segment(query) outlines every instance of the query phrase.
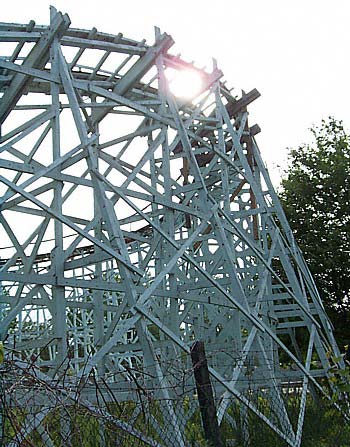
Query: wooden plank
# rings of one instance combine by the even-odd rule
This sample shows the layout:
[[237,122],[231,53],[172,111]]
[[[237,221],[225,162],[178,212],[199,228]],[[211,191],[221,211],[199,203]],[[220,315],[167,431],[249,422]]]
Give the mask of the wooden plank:
[[[50,27],[44,32],[26,58],[23,63],[23,68],[30,68],[42,69],[48,60],[49,56],[49,49],[52,42],[56,37],[60,38],[63,34],[70,24],[70,20],[68,16],[58,12],[55,16]],[[21,72],[23,73],[16,73],[12,80],[10,85],[1,99],[0,114],[0,124],[2,124],[15,106],[20,98],[30,77],[27,73]]]
[[204,345],[203,341],[196,341],[191,348],[191,356],[196,384],[198,398],[205,437],[209,444],[216,447],[223,447],[224,445],[221,439],[216,413],[216,409],[213,394],[207,362]]

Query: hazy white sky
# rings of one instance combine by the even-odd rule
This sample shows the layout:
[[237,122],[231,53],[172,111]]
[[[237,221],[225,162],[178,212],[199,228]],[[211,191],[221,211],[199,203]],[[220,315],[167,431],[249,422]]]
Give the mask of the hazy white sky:
[[284,164],[288,147],[295,147],[309,139],[308,127],[331,115],[344,121],[346,128],[350,128],[349,106],[350,100],[349,72],[350,28],[350,0],[293,0],[218,0],[214,1],[182,0],[167,1],[163,0],[51,0],[15,0],[1,7],[1,22],[26,22],[33,18],[38,24],[47,24],[49,20],[49,5],[53,4],[58,9],[69,14],[74,28],[90,28],[94,26],[99,30],[116,34],[120,32],[129,37],[139,40],[146,38],[149,44],[153,42],[154,24],[171,35],[177,43],[171,51],[182,54],[184,60],[197,61],[199,66],[211,66],[211,57],[216,58],[228,85],[248,91],[255,87],[262,95],[250,108],[250,124],[258,123],[263,131],[257,138],[263,157],[267,163],[275,184],[277,184],[279,175],[277,165]]

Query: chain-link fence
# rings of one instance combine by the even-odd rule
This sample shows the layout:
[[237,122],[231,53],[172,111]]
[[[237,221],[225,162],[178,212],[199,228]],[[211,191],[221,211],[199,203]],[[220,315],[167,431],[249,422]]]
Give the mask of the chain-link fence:
[[[203,429],[192,368],[181,370],[169,366],[167,376],[163,378],[163,388],[152,388],[154,378],[128,366],[118,380],[98,379],[93,371],[88,377],[82,376],[78,379],[70,375],[69,367],[63,375],[50,377],[33,363],[29,364],[13,358],[2,364],[0,381],[1,393],[1,425],[2,446],[11,447],[23,446],[38,447],[120,447],[149,446],[160,447],[183,446],[208,446]],[[279,412],[276,403],[277,390],[272,385],[262,387],[253,382],[241,394],[247,405],[242,405],[239,399],[229,396],[225,405],[222,399],[215,399],[223,445],[239,447],[257,447],[270,446],[283,447],[290,445],[282,436],[290,430],[297,431],[302,396],[301,385],[295,382],[282,384],[278,394],[282,399]],[[350,445],[349,429],[343,425],[340,413],[333,407],[322,400],[313,399],[308,392],[302,446],[320,445],[329,447]],[[269,421],[280,427],[281,433],[277,433],[269,425]],[[317,444],[316,438],[324,442]]]

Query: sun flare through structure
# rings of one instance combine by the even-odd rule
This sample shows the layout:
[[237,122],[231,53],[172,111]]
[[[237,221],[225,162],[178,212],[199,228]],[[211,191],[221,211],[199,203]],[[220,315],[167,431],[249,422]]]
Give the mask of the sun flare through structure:
[[[332,361],[339,354],[329,321],[309,271],[291,231],[260,154],[255,137],[261,129],[249,122],[247,106],[260,96],[256,89],[247,93],[228,89],[215,60],[211,70],[203,70],[170,53],[174,40],[156,27],[152,44],[98,31],[71,28],[69,16],[51,8],[50,25],[0,23],[0,288],[0,335],[5,347],[7,367],[1,375],[4,392],[3,406],[17,416],[17,434],[4,416],[5,445],[67,445],[68,438],[83,446],[86,433],[77,438],[78,425],[89,419],[100,439],[95,445],[116,445],[124,435],[125,445],[188,446],[198,409],[190,353],[195,340],[204,341],[220,427],[232,430],[232,442],[240,436],[249,439],[249,419],[260,422],[290,446],[300,447],[306,399],[323,391]],[[286,401],[290,385],[299,391],[292,413]],[[80,408],[78,418],[71,415]]]

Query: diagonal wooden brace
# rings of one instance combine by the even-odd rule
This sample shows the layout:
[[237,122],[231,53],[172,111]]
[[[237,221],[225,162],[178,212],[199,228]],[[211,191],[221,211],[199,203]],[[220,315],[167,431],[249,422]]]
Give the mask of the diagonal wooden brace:
[[68,15],[57,12],[53,18],[50,25],[37,42],[28,55],[22,64],[23,72],[16,72],[8,88],[1,99],[0,110],[0,126],[4,121],[16,105],[24,91],[27,84],[31,76],[28,75],[28,69],[43,69],[49,59],[50,54],[49,50],[54,38],[60,38],[70,25],[70,20]]

